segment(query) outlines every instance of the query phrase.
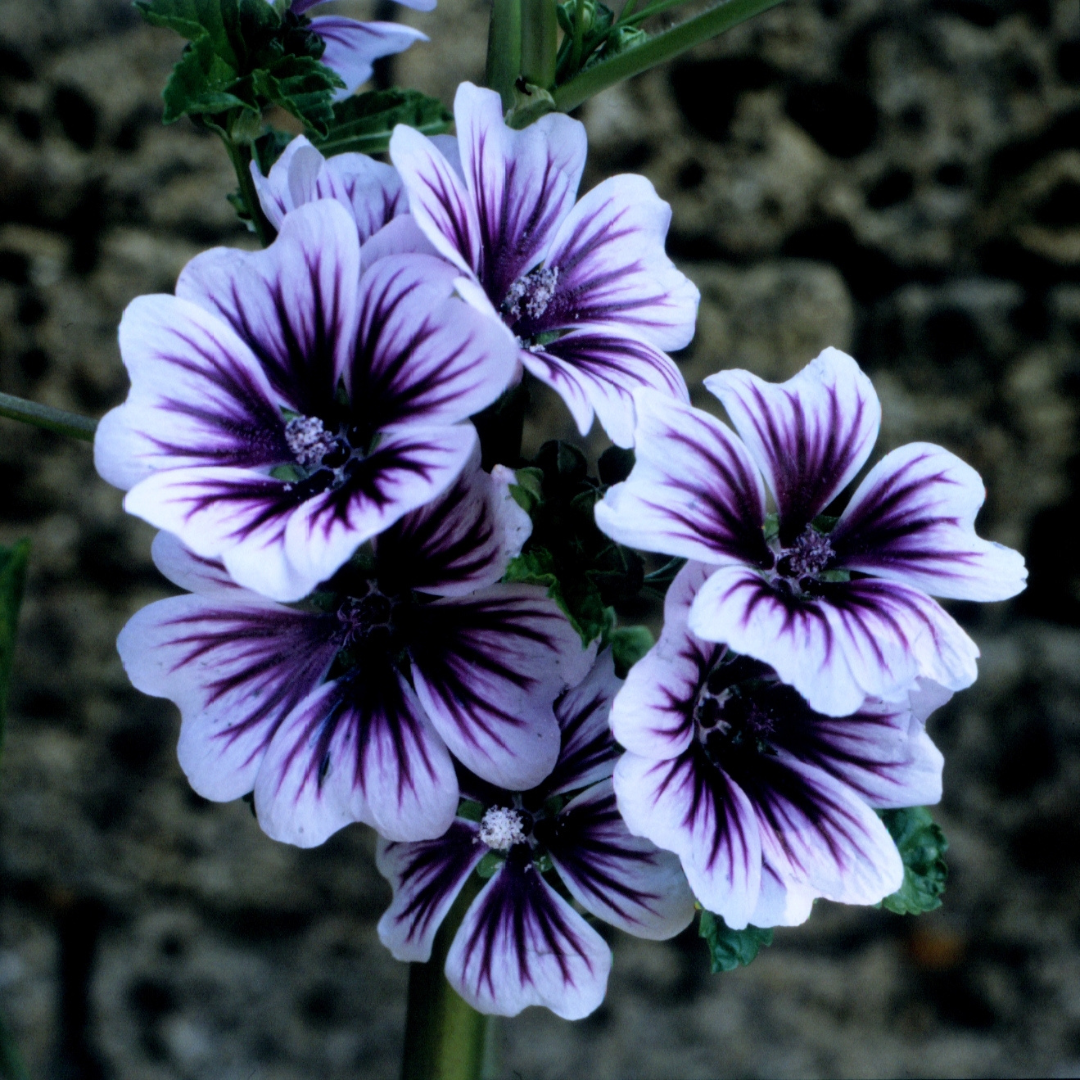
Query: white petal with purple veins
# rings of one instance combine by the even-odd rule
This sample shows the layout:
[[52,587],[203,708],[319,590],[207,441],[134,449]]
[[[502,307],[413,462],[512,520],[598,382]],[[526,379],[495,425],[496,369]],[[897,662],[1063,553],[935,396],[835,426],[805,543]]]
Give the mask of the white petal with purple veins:
[[590,322],[621,328],[660,349],[671,350],[687,346],[693,336],[700,294],[691,281],[676,268],[663,249],[671,217],[670,206],[658,197],[652,184],[640,175],[621,175],[609,178],[583,196],[562,223],[545,256],[545,265],[559,271],[555,294],[540,321],[545,329]]
[[342,375],[346,377],[355,348],[357,317],[357,285],[360,271],[359,242],[352,217],[333,199],[323,199],[294,210],[285,219],[277,239],[264,251],[247,253],[217,248],[196,257],[186,266],[177,283],[177,294],[224,318],[257,355],[271,381],[291,409],[306,415],[324,415]]
[[401,176],[408,193],[411,212],[420,227],[439,253],[468,274],[476,273],[481,264],[483,243],[475,206],[463,179],[432,142],[419,132],[404,125],[397,125],[390,140],[390,157]]
[[829,504],[864,464],[876,441],[881,417],[881,405],[870,381],[851,357],[830,347],[796,375],[783,384],[770,383],[744,370],[723,371],[705,379],[705,386],[718,397],[764,475],[777,502],[781,524],[781,540],[789,530],[792,539]]
[[558,828],[547,847],[552,861],[574,899],[595,916],[636,936],[656,940],[668,939],[688,926],[694,915],[694,898],[675,854],[657,849],[649,840],[631,835],[618,811],[611,780],[605,779],[582,792],[558,813]]
[[376,848],[376,864],[379,871],[390,883],[394,893],[392,903],[379,921],[378,932],[381,941],[399,961],[428,962],[435,934],[471,872],[488,850],[478,839],[476,824],[458,819],[453,822],[445,834],[437,840],[414,843],[395,843],[379,838]]
[[912,585],[933,595],[975,601],[999,601],[1014,596],[1024,588],[1028,574],[1021,553],[976,536],[974,522],[987,493],[979,476],[971,467],[943,448],[927,443],[911,443],[891,452],[871,470],[854,494],[829,539],[841,566]]
[[544,881],[531,862],[522,864],[512,856],[494,875],[468,909],[447,957],[446,975],[452,987],[476,1010],[490,1014],[514,1016],[530,1005],[544,1005],[563,1019],[580,1019],[594,1011],[603,1000],[611,964],[611,951],[596,931]]
[[516,347],[506,328],[481,314],[454,295],[457,274],[443,261],[423,254],[384,257],[365,272],[361,281],[360,327],[357,350],[346,379],[355,403],[354,412],[370,415],[380,427],[402,422],[451,423],[467,418],[492,403],[507,386],[517,366]]
[[609,724],[611,704],[623,682],[615,674],[613,655],[609,648],[600,654],[584,680],[564,692],[555,702],[555,713],[561,729],[561,749],[558,764],[545,781],[545,790],[551,795],[577,790],[610,776],[613,771],[617,752]]
[[534,375],[558,392],[570,410],[582,436],[588,433],[595,415],[606,433],[617,446],[630,447],[634,442],[635,415],[633,393],[636,388],[647,387],[689,404],[689,397],[685,383],[674,362],[664,353],[616,327],[597,325],[577,325],[556,340],[544,345],[521,350],[520,357],[524,366]]
[[391,669],[367,671],[335,681],[309,697],[278,727],[255,782],[255,804],[261,826],[272,838],[307,848],[321,844],[335,831],[355,821],[366,822],[388,839],[407,841],[431,839],[442,835],[453,821],[458,801],[458,785],[448,752],[432,728],[411,688],[400,675]]
[[362,267],[367,268],[380,259],[390,255],[413,254],[423,254],[437,257],[438,253],[419,227],[411,214],[403,212],[376,231],[362,244],[360,252]]
[[762,868],[761,889],[757,905],[750,920],[751,925],[763,928],[800,925],[808,919],[811,913],[813,901],[817,895],[810,887],[781,878],[766,860]]
[[428,41],[427,36],[418,30],[396,22],[362,22],[341,16],[319,16],[312,18],[310,29],[324,40],[326,46],[320,61],[344,80],[345,87],[336,92],[335,100],[343,100],[371,77],[373,70],[372,61],[402,52],[417,41]]
[[252,790],[261,761],[279,723],[320,683],[337,650],[331,618],[287,609],[251,596],[243,603],[229,603],[188,595],[160,601],[143,608],[126,624],[116,645],[132,684],[145,693],[174,701],[182,713],[179,761],[194,789],[204,797],[221,801],[234,799]]
[[419,698],[448,747],[465,766],[484,779],[512,791],[525,791],[542,781],[552,770],[559,756],[560,730],[552,708],[558,693],[583,679],[593,659],[563,614],[538,586],[496,585],[465,597],[440,600],[425,607],[423,623],[411,639],[414,681]]
[[627,751],[619,760],[613,777],[618,806],[630,831],[679,856],[691,888],[703,907],[722,916],[731,929],[744,929],[757,904],[760,885],[762,849],[755,809],[739,786],[706,759],[696,743],[679,758],[655,762]]
[[758,755],[752,785],[750,775],[739,774],[744,788],[758,815],[763,855],[782,880],[805,886],[824,897],[842,903],[873,904],[900,888],[903,880],[903,863],[893,840],[878,816],[843,783],[814,766],[802,762],[781,748],[774,756]]
[[189,302],[169,296],[142,296],[130,303],[120,323],[120,349],[133,384],[125,403],[109,412],[100,422],[95,438],[95,465],[104,479],[122,489],[129,489],[161,469],[195,465],[270,465],[289,458],[277,398],[255,356],[225,322]]
[[772,560],[761,531],[765,515],[765,494],[762,479],[743,445],[724,424],[698,409],[648,389],[635,392],[637,419],[635,442],[636,463],[627,481],[612,486],[595,508],[596,523],[608,536],[631,547],[682,556],[712,564],[750,561],[769,566]]
[[204,597],[217,598],[227,597],[232,602],[248,602],[263,603],[263,598],[242,588],[235,583],[219,560],[202,558],[184,546],[177,536],[164,531],[156,533],[151,546],[151,555],[156,567],[168,580],[186,590]]
[[535,267],[558,227],[572,208],[585,162],[587,142],[583,124],[564,115],[553,112],[517,132],[505,125],[500,95],[465,82],[460,85],[455,96],[455,119],[463,170],[476,213],[482,240],[480,276],[494,304],[499,305],[517,279]]

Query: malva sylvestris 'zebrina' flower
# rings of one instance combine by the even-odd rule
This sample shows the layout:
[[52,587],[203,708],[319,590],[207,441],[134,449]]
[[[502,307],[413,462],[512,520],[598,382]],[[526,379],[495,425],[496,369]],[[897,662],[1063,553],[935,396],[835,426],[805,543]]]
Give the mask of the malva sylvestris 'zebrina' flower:
[[217,248],[195,258],[180,275],[175,296],[140,296],[126,309],[120,328],[120,349],[133,383],[127,401],[103,418],[95,438],[95,463],[103,478],[127,491],[125,509],[180,538],[197,556],[221,560],[236,583],[279,601],[298,601],[335,572],[361,544],[452,485],[476,447],[477,435],[467,418],[496,399],[514,373],[513,346],[506,331],[454,295],[457,272],[443,260],[421,255],[385,257],[361,274],[360,244],[353,220],[336,200],[324,199],[290,212],[275,243],[260,253]]
[[874,810],[934,804],[941,798],[943,758],[924,731],[927,715],[952,696],[938,685],[921,680],[900,703],[865,700],[852,716],[832,717],[817,713],[767,665],[695,636],[688,624],[693,603],[712,571],[692,561],[679,572],[667,593],[663,633],[654,648],[632,668],[612,707],[614,737],[627,749],[615,769],[614,782],[619,808],[631,831],[677,853],[698,901],[733,927],[791,925],[804,921],[816,896],[851,904],[874,904],[901,887],[904,869],[896,845]]
[[214,800],[232,800],[254,790],[254,804],[263,830],[276,839],[311,847],[351,821],[368,822],[389,838],[410,840],[440,836],[451,823],[458,805],[458,785],[447,747],[474,772],[496,783],[529,788],[549,774],[559,755],[560,728],[551,706],[557,695],[585,675],[590,659],[573,627],[540,587],[496,583],[530,532],[529,520],[508,494],[509,475],[488,476],[475,459],[443,497],[402,517],[301,606],[287,607],[238,587],[219,563],[196,557],[169,534],[160,533],[154,544],[155,561],[168,578],[191,593],[150,604],[131,619],[117,644],[131,682],[145,693],[168,698],[181,708],[180,762],[197,793]]
[[[1005,600],[1023,589],[1027,573],[1020,553],[977,537],[973,522],[986,494],[978,474],[953,454],[932,444],[912,443],[890,452],[870,470],[836,521],[820,516],[867,460],[878,434],[881,406],[870,382],[850,356],[829,348],[795,377],[777,386],[741,370],[723,371],[704,382],[723,404],[739,435],[706,413],[648,390],[637,392],[636,464],[627,481],[612,487],[596,508],[596,522],[608,536],[631,546],[697,560],[712,568],[690,607],[689,626],[695,635],[766,663],[818,712],[839,717],[854,713],[866,697],[901,700],[920,677],[952,690],[964,688],[976,679],[977,646],[930,595],[976,601]],[[774,520],[766,515],[766,485],[777,506]]]
[[463,776],[464,811],[441,839],[409,844],[379,842],[377,866],[394,888],[393,902],[378,924],[381,939],[399,960],[428,961],[436,932],[471,874],[478,869],[490,879],[469,906],[447,956],[445,972],[453,988],[481,1012],[513,1016],[529,1005],[544,1005],[563,1018],[575,1020],[591,1013],[603,1000],[612,959],[609,947],[547,879],[557,875],[570,896],[590,914],[639,937],[665,939],[681,931],[693,918],[694,902],[675,857],[630,834],[617,811],[610,778],[617,751],[607,723],[612,698],[618,687],[610,652],[603,653],[583,683],[565,693],[554,706],[562,730],[561,753],[553,772],[530,791],[506,790]]
[[411,128],[399,125],[391,138],[390,153],[408,193],[412,214],[434,248],[472,279],[481,293],[476,306],[495,311],[518,339],[523,366],[559,393],[584,435],[596,414],[609,437],[621,446],[633,445],[632,389],[645,386],[687,402],[688,394],[680,372],[664,351],[687,346],[693,334],[699,296],[696,287],[675,268],[663,249],[671,212],[645,177],[626,175],[609,178],[575,202],[587,152],[584,125],[563,115],[549,114],[519,132],[505,125],[499,94],[463,82],[454,98],[459,158]]

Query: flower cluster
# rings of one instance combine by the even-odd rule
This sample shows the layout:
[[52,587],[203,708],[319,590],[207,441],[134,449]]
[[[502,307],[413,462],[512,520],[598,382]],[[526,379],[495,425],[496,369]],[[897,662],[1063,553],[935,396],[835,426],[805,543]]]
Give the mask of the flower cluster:
[[[251,794],[260,826],[275,839],[311,847],[353,821],[378,830],[378,865],[394,890],[379,935],[398,959],[423,962],[454,904],[469,902],[445,958],[450,984],[478,1010],[511,1015],[538,1003],[569,1019],[588,1015],[603,1000],[612,954],[586,916],[646,938],[668,938],[688,925],[698,904],[736,928],[800,923],[816,897],[873,904],[898,888],[904,866],[877,811],[937,801],[943,762],[924,730],[930,711],[975,678],[975,646],[930,595],[999,600],[1023,587],[1020,556],[974,536],[982,484],[953,454],[921,443],[892,452],[870,471],[838,519],[824,513],[869,457],[881,413],[870,382],[849,357],[830,349],[783,387],[732,371],[709,379],[738,433],[694,407],[670,352],[693,336],[698,291],[663,252],[671,212],[643,177],[615,176],[577,199],[586,148],[582,124],[554,113],[517,132],[505,124],[498,94],[463,84],[455,100],[456,139],[397,126],[389,143],[390,165],[353,152],[327,157],[301,136],[251,180],[278,238],[261,253],[215,248],[190,261],[171,296],[143,296],[127,308],[119,332],[131,393],[99,426],[95,450],[99,473],[126,493],[125,507],[160,530],[152,550],[158,568],[185,592],[139,611],[119,636],[120,657],[138,689],[176,702],[182,715],[179,759],[195,791],[217,801]],[[608,641],[583,643],[557,592],[510,573],[533,531],[512,459],[485,470],[475,421],[529,374],[558,392],[583,435],[596,419],[615,445],[635,451],[634,469],[596,505],[596,523],[618,543],[689,559],[669,588],[660,642],[620,680]],[[309,21],[349,88],[416,32],[330,17]],[[383,53],[355,46],[358,35],[380,40]],[[298,17],[318,0],[295,0]]]

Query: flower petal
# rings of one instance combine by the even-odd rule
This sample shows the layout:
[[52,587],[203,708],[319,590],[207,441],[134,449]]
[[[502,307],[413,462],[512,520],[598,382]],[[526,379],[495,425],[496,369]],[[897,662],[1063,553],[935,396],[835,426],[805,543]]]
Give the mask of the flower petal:
[[545,266],[559,272],[553,298],[528,333],[572,326],[578,322],[597,323],[638,337],[659,349],[671,350],[685,347],[693,337],[700,294],[691,281],[676,268],[663,249],[672,213],[668,204],[658,197],[652,184],[640,175],[621,175],[609,178],[587,193],[566,217],[545,256]]
[[764,566],[772,565],[772,556],[764,542],[765,494],[760,475],[742,444],[724,424],[703,412],[655,391],[643,390],[634,394],[637,414],[635,465],[627,481],[612,486],[594,509],[598,527],[618,542],[643,550],[663,552],[709,563],[749,562]]
[[373,234],[361,246],[361,265],[367,268],[380,259],[389,255],[412,254],[439,255],[419,227],[411,214],[406,212],[394,218]]
[[551,237],[572,208],[585,162],[587,142],[583,124],[559,113],[548,114],[518,132],[505,125],[500,95],[465,82],[460,85],[455,96],[455,118],[462,164],[468,188],[476,210],[481,239],[480,264],[472,263],[495,306],[499,307],[513,283],[538,264]]
[[243,604],[188,595],[170,598],[144,607],[126,624],[116,643],[131,683],[145,693],[173,701],[181,710],[182,722],[178,752],[181,765],[193,788],[206,798],[227,802],[251,791],[264,753],[280,723],[322,680],[338,648],[333,618],[289,609],[249,595]]
[[392,885],[394,899],[379,921],[378,932],[381,941],[398,961],[427,962],[430,958],[434,937],[469,875],[488,850],[478,839],[478,825],[458,819],[453,822],[443,836],[434,840],[415,843],[395,843],[379,838],[376,848],[376,864],[379,871]]
[[757,905],[750,920],[751,925],[762,928],[800,925],[808,919],[811,913],[813,901],[817,895],[811,888],[783,878],[766,860],[762,867],[761,889]]
[[359,340],[346,382],[351,390],[353,421],[376,431],[397,423],[451,423],[465,419],[492,403],[507,386],[517,366],[517,349],[509,332],[498,321],[487,318],[453,294],[457,273],[442,260],[421,254],[383,257],[365,272],[360,284],[361,298]]
[[411,213],[424,233],[441,255],[467,274],[474,274],[481,266],[483,241],[473,199],[461,176],[433,142],[419,132],[404,125],[397,125],[391,137],[389,149],[391,159],[400,174],[408,194]]
[[870,381],[851,357],[833,348],[827,348],[803,370],[783,384],[771,384],[744,370],[723,371],[707,378],[704,385],[721,400],[732,422],[768,482],[779,509],[781,543],[788,547],[859,471],[872,450],[880,425],[881,405]]
[[633,390],[648,387],[688,404],[689,396],[684,380],[670,357],[647,343],[622,332],[622,326],[589,325],[578,325],[551,343],[520,350],[521,361],[530,372],[558,392],[570,410],[581,434],[587,435],[595,415],[606,433],[619,447],[633,446],[635,418]]
[[512,792],[533,788],[551,772],[559,755],[560,734],[552,703],[563,689],[582,680],[592,659],[568,621],[541,588],[522,585],[496,585],[465,597],[440,600],[424,607],[422,623],[413,628],[410,636],[414,681],[419,698],[451,751],[471,772]]
[[449,754],[431,726],[412,688],[382,657],[308,697],[277,729],[255,783],[255,804],[261,826],[274,839],[304,847],[318,846],[337,830],[357,820],[371,825],[387,839],[405,841],[432,839],[442,835],[455,817],[459,788]]
[[694,916],[694,899],[675,854],[658,850],[650,841],[631,835],[617,808],[611,779],[602,780],[581,793],[559,812],[557,825],[546,845],[555,866],[574,899],[594,915],[634,935],[655,940],[668,939],[687,927]]
[[159,470],[195,465],[262,466],[290,460],[277,398],[255,356],[225,322],[189,302],[169,296],[143,296],[129,304],[119,325],[120,350],[133,384],[125,403],[109,412],[98,425],[94,448],[96,469],[107,482],[127,490]]
[[361,85],[369,80],[373,72],[372,61],[402,52],[417,41],[428,41],[427,36],[414,28],[395,22],[363,22],[340,16],[319,16],[311,19],[310,30],[323,39],[326,46],[320,61],[340,76],[345,83],[344,89],[338,90],[334,99],[341,100],[349,96]]
[[555,713],[561,729],[561,748],[558,763],[544,782],[544,791],[550,795],[561,794],[579,789],[610,776],[614,768],[617,751],[608,722],[612,701],[623,682],[615,674],[612,652],[607,648],[600,655],[584,680],[563,693],[555,702]]
[[721,916],[732,929],[744,929],[757,904],[761,875],[762,849],[755,809],[738,785],[706,759],[697,742],[677,758],[655,762],[627,751],[619,760],[613,778],[618,807],[630,831],[678,855],[692,891],[705,908]]
[[355,349],[359,269],[359,241],[352,216],[335,200],[323,199],[292,211],[283,222],[278,238],[265,251],[249,252],[218,248],[196,257],[186,266],[177,283],[176,294],[222,317],[256,354],[274,386],[292,410],[307,415],[330,415],[339,378],[346,374]]
[[294,138],[286,145],[265,177],[256,161],[251,161],[250,170],[262,210],[275,229],[279,230],[286,214],[302,203],[310,200],[306,198],[296,201],[293,194],[295,189],[305,193],[310,191],[325,159],[319,151],[314,148],[306,137],[301,135]]
[[498,465],[491,475],[481,470],[479,444],[475,443],[470,461],[452,487],[439,498],[404,516],[375,542],[381,580],[406,582],[408,588],[441,596],[463,596],[497,583],[532,531],[531,518],[516,502],[508,490],[515,479],[513,472]]
[[1024,588],[1028,576],[1021,553],[977,537],[974,522],[986,491],[977,472],[944,448],[925,443],[912,443],[891,452],[870,471],[855,493],[829,538],[841,566],[912,585],[933,595],[975,601],[997,601],[1014,596]]
[[473,901],[451,946],[446,963],[446,975],[452,987],[476,1010],[490,1014],[514,1016],[530,1005],[543,1005],[564,1019],[580,1019],[594,1011],[604,999],[612,954],[603,939],[544,881],[529,858],[528,848],[519,845]]
[[262,598],[237,585],[228,574],[224,566],[219,560],[202,558],[184,546],[177,536],[161,530],[155,536],[151,546],[151,555],[156,567],[171,582],[190,592],[209,598],[227,598],[231,601],[241,603],[251,601],[262,603]]
[[820,895],[840,903],[873,904],[900,888],[903,880],[903,864],[895,844],[879,817],[842,782],[810,764],[800,761],[781,747],[773,755],[759,754],[742,759],[744,766],[735,775],[757,813],[764,856],[781,880],[808,887]]

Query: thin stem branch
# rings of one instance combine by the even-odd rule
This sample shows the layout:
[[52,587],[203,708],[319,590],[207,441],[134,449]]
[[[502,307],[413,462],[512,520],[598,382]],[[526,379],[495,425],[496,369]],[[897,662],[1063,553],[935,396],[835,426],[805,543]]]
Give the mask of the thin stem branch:
[[487,86],[500,94],[505,112],[514,105],[514,86],[520,72],[521,64],[522,31],[521,24],[521,0],[492,0],[485,81]]
[[521,0],[521,74],[527,83],[549,90],[554,86],[558,37],[558,25],[555,4],[556,0]]
[[[585,0],[577,0],[575,13],[574,32],[569,64],[569,71],[576,72],[580,66],[583,46]],[[634,0],[627,0],[628,4]]]
[[250,169],[252,158],[252,152],[249,144],[237,141],[218,129],[237,177],[240,193],[261,244],[265,249],[276,237],[276,231],[263,212]]
[[599,92],[674,57],[779,4],[783,0],[727,0],[722,3],[638,45],[578,74],[553,93],[559,111],[568,112]]
[[638,25],[652,17],[679,6],[685,5],[690,0],[659,0],[659,2],[649,5],[640,11],[626,16],[625,20],[621,20],[621,25]]
[[0,416],[20,421],[64,435],[87,441],[93,441],[98,421],[80,415],[33,402],[0,392]]

